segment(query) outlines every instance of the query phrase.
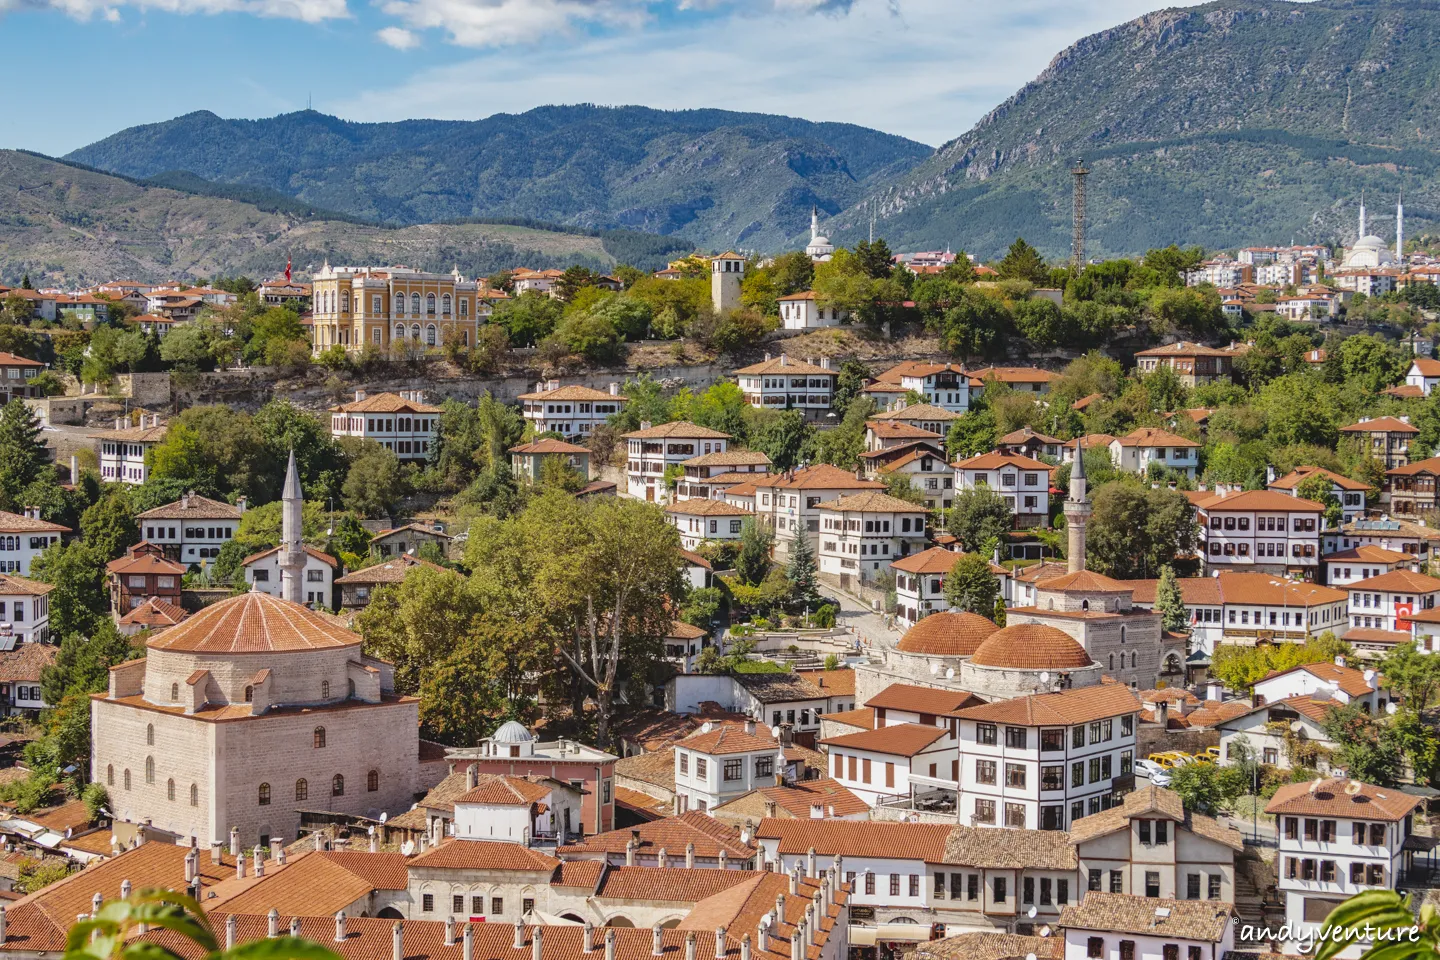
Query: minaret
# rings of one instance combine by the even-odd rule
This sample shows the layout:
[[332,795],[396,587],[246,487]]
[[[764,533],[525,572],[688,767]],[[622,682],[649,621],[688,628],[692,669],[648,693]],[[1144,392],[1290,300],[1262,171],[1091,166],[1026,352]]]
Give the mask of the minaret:
[[1087,482],[1084,469],[1082,438],[1076,440],[1076,453],[1070,478],[1070,491],[1063,508],[1066,519],[1068,536],[1067,569],[1070,574],[1085,570],[1086,526],[1093,509],[1087,495]]
[[282,590],[280,594],[283,598],[297,603],[301,602],[303,573],[305,565],[305,555],[302,532],[302,514],[303,500],[294,453],[292,448],[289,458],[282,496],[282,541],[280,545],[280,559]]
[[1366,236],[1366,215],[1364,199],[1364,192],[1362,189],[1362,196],[1360,201],[1359,214],[1359,236],[1357,240]]
[[1403,220],[1404,216],[1403,199],[1403,188],[1397,201],[1396,216],[1396,245],[1395,256],[1397,263],[1403,262]]
[[819,236],[818,215],[818,208],[812,204],[812,212],[810,230],[810,238],[812,242]]

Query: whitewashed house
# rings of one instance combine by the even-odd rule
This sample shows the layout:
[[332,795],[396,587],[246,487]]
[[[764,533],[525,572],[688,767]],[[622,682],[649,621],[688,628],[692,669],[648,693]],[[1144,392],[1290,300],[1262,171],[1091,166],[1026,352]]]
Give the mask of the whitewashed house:
[[1300,466],[1283,477],[1267,482],[1267,489],[1298,497],[1298,488],[1303,481],[1317,474],[1330,480],[1330,489],[1341,505],[1343,513],[1343,524],[1364,518],[1366,506],[1366,495],[1369,489],[1369,485],[1319,467]]
[[71,532],[70,528],[41,519],[39,507],[25,507],[23,515],[0,511],[0,573],[29,575],[32,561],[52,545],[59,542],[64,534]]
[[1434,608],[1440,592],[1440,579],[1402,569],[1347,584],[1349,626],[1356,628],[1372,628],[1389,631],[1408,631],[1411,626],[1410,616]]
[[1092,891],[1077,905],[1072,905],[1063,910],[1058,923],[1064,930],[1064,960],[1213,960],[1230,955],[1234,946],[1235,932],[1232,926],[1235,906],[1228,902],[1163,899]]
[[627,494],[632,498],[655,502],[667,502],[671,495],[664,479],[667,469],[673,467],[679,470],[684,462],[704,454],[725,452],[731,439],[730,435],[685,421],[676,421],[654,426],[646,422],[641,424],[641,429],[624,435],[627,445]]
[[1412,362],[1406,376],[1406,385],[1420,388],[1424,396],[1428,397],[1440,382],[1440,360],[1416,357]]
[[1138,429],[1111,442],[1110,453],[1112,461],[1120,470],[1145,475],[1152,464],[1194,478],[1198,468],[1198,452],[1202,444],[1160,429],[1147,427]]
[[126,418],[117,418],[113,430],[89,435],[90,439],[99,440],[98,454],[101,480],[139,485],[145,482],[149,475],[145,454],[164,440],[168,426],[160,424],[159,416],[142,414],[140,418],[142,422],[136,427],[130,427]]
[[754,516],[753,511],[720,500],[706,499],[676,500],[665,506],[665,518],[680,532],[682,549],[694,551],[704,541],[739,541],[744,521]]
[[892,560],[924,549],[926,518],[925,507],[876,491],[867,491],[819,504],[820,530],[819,568],[822,573],[859,576],[868,580],[887,567]]
[[1207,574],[1219,570],[1246,570],[1315,579],[1319,573],[1324,527],[1324,508],[1321,504],[1282,493],[1256,490],[1231,493],[1200,500],[1195,504],[1200,525],[1200,541]]
[[536,391],[519,396],[523,418],[533,425],[536,433],[555,432],[568,437],[586,437],[597,427],[606,423],[609,417],[622,411],[629,399],[619,393],[619,384],[612,381],[604,391],[580,385],[561,385],[557,379],[536,384]]
[[356,390],[354,401],[331,407],[331,434],[336,437],[350,437],[378,442],[402,460],[425,460],[436,440],[441,408],[425,403],[424,391],[417,390],[369,395],[363,390]]
[[1043,462],[1022,456],[1001,454],[991,452],[955,462],[955,485],[957,492],[988,488],[1002,497],[1011,511],[1017,528],[1029,528],[1046,525],[1049,514],[1050,467]]
[[212,565],[224,545],[236,535],[244,508],[244,502],[233,505],[198,495],[192,491],[185,494],[179,500],[136,514],[141,539],[160,546],[165,557],[189,565]]
[[[757,516],[769,525],[775,536],[775,553],[777,558],[787,556],[796,537],[802,533],[809,536],[818,553],[821,521],[820,505],[866,491],[884,491],[884,482],[864,479],[851,472],[829,464],[818,464],[789,471],[757,477],[754,481],[754,508]],[[727,491],[726,500],[733,502],[731,493]]]
[[767,355],[763,361],[734,371],[738,384],[747,403],[756,408],[775,410],[797,410],[812,420],[823,418],[830,411],[838,375],[830,367],[830,358],[821,358],[818,364],[793,359],[782,353],[777,359]]
[[802,330],[836,326],[849,322],[850,312],[831,305],[827,306],[821,304],[814,290],[797,293],[778,298],[778,303],[783,330]]
[[0,650],[13,648],[16,644],[45,642],[49,637],[49,595],[55,586],[12,574],[0,574]]
[[786,762],[781,744],[765,725],[751,720],[741,723],[706,722],[699,730],[674,743],[676,814],[691,811],[709,811],[756,789],[776,785],[778,774],[783,780]]
[[[307,606],[331,609],[334,605],[334,584],[340,573],[340,564],[337,559],[307,544],[304,548],[305,561],[301,582],[303,601]],[[246,557],[243,562],[246,582],[250,589],[281,597],[281,548],[277,546]]]

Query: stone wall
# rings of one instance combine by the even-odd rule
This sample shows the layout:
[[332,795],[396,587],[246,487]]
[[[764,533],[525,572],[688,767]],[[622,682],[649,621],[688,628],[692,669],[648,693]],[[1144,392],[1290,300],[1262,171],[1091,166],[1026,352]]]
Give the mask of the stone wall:
[[1158,724],[1142,722],[1137,731],[1136,757],[1148,757],[1151,753],[1179,750],[1194,754],[1210,746],[1219,746],[1220,740],[1219,731],[1215,729],[1185,729],[1162,731]]

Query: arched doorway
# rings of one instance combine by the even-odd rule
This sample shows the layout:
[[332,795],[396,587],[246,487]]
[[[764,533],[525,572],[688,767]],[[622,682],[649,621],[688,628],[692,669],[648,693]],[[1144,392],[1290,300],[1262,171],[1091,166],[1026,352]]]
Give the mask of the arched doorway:
[[375,918],[384,919],[404,920],[403,916],[397,909],[392,906],[387,906],[376,913]]
[[624,916],[617,916],[609,919],[605,924],[606,927],[625,928],[634,928],[634,923]]

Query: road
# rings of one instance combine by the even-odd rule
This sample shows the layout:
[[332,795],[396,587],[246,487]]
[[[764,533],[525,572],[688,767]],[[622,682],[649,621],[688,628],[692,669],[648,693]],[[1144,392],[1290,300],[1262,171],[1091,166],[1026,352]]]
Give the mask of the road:
[[900,631],[887,625],[885,616],[873,612],[861,600],[830,585],[822,582],[819,591],[830,600],[838,605],[837,625],[848,628],[857,635],[865,646],[879,646],[884,640],[892,644],[902,635]]

